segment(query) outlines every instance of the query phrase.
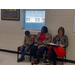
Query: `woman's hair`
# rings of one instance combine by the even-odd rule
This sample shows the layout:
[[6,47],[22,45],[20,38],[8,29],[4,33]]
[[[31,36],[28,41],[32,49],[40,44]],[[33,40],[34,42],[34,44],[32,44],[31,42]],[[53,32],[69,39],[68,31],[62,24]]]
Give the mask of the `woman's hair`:
[[29,35],[30,33],[31,32],[27,30],[26,32],[25,30],[25,35]]
[[62,30],[64,36],[65,32],[65,31],[63,27],[60,27],[58,30],[58,34],[60,29],[61,30]]
[[48,32],[48,28],[45,26],[42,27],[46,34]]

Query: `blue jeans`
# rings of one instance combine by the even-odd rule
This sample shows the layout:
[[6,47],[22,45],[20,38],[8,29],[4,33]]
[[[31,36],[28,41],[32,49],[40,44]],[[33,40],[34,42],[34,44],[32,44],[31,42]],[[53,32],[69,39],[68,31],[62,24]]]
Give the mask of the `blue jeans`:
[[24,45],[22,45],[21,48],[21,57],[24,58],[24,57],[26,54],[26,53],[31,46],[24,47]]

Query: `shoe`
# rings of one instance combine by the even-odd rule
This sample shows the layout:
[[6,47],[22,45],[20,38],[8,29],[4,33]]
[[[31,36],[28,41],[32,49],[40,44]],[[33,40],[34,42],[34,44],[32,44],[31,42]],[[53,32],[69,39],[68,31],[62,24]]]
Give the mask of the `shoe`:
[[38,60],[31,63],[31,65],[37,64],[36,65],[40,62]]
[[32,65],[36,64],[32,62],[31,65]]
[[24,61],[26,59],[24,58],[20,58],[16,61],[19,62]]
[[36,61],[34,61],[30,64],[32,65],[36,64]]
[[44,64],[49,65],[51,63],[49,62],[45,60],[46,61],[43,61]]

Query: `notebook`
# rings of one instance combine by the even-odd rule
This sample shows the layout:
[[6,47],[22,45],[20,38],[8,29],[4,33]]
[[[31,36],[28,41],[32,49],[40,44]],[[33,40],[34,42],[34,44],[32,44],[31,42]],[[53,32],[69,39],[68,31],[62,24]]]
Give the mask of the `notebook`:
[[58,44],[50,43],[48,43],[48,45],[55,46],[60,46]]

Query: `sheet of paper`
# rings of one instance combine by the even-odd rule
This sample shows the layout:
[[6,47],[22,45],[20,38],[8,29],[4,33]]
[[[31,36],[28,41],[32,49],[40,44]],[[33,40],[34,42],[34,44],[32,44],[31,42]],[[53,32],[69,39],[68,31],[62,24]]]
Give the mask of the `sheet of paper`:
[[50,43],[47,44],[49,45],[60,46],[58,44]]

